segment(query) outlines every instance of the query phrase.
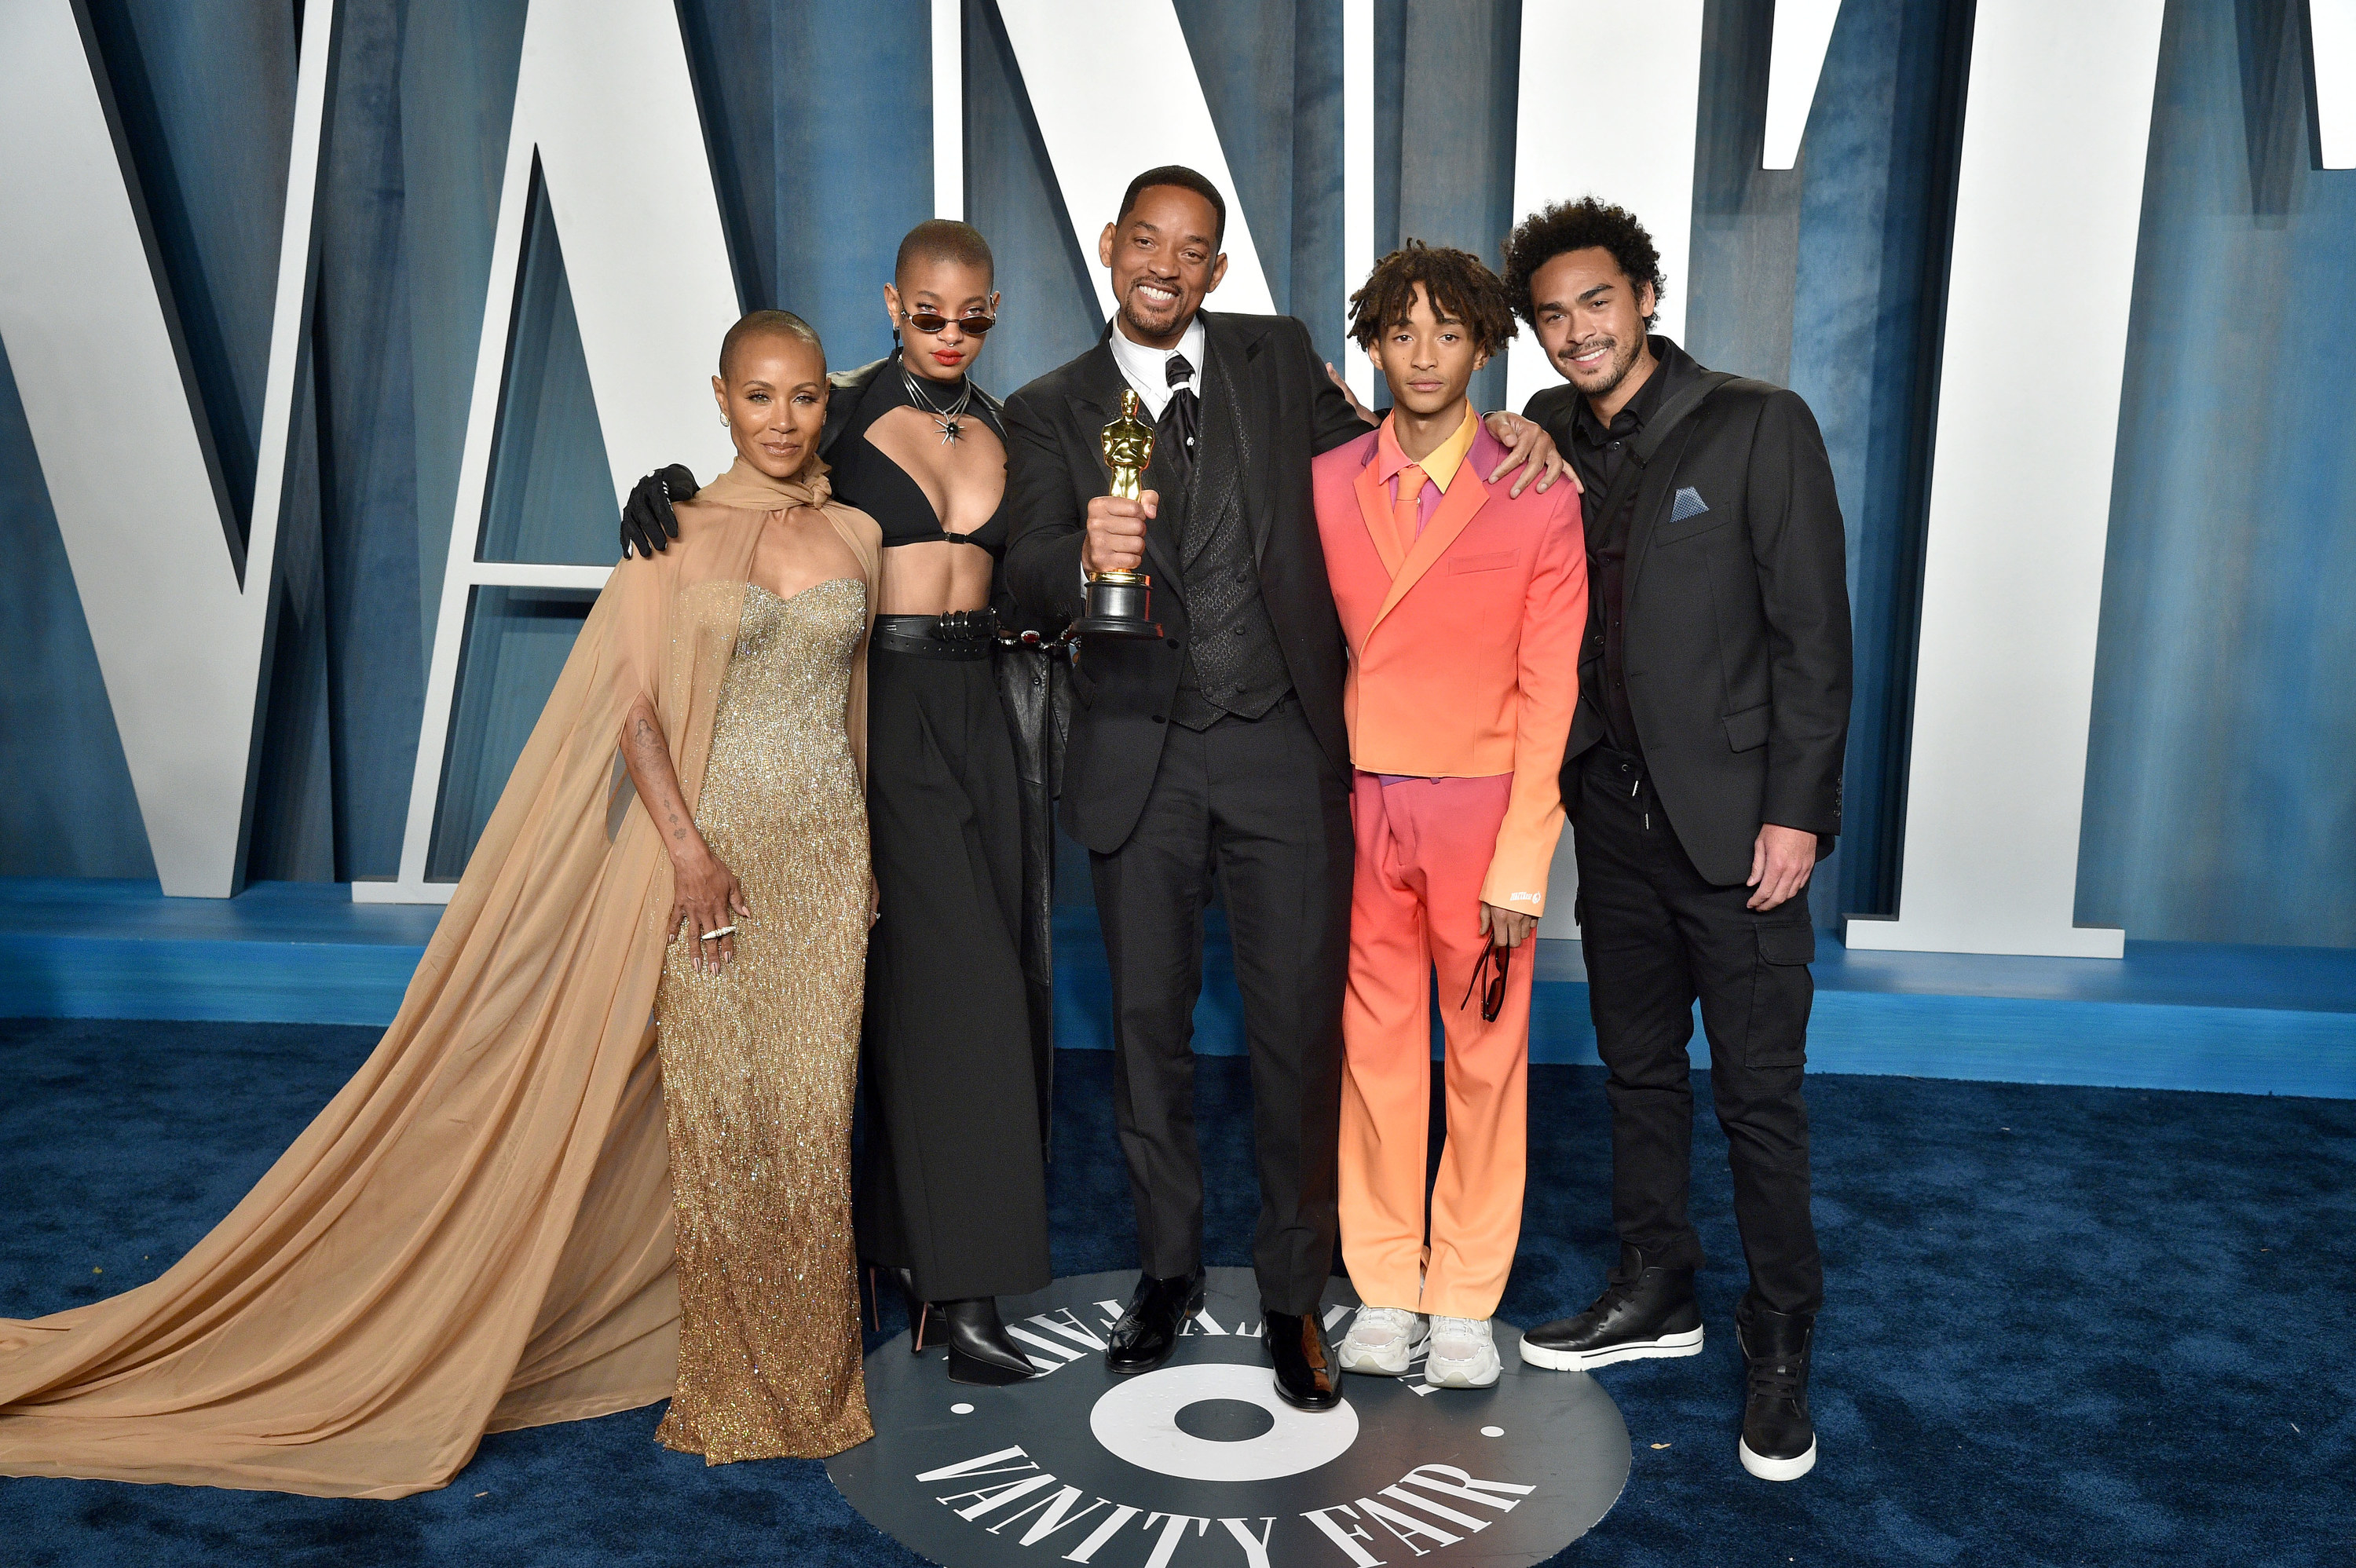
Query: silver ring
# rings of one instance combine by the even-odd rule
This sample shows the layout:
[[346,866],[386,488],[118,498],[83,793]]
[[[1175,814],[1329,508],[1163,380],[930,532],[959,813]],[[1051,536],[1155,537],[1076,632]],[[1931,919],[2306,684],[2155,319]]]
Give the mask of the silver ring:
[[737,929],[733,923],[701,934],[699,940],[713,940],[732,934]]

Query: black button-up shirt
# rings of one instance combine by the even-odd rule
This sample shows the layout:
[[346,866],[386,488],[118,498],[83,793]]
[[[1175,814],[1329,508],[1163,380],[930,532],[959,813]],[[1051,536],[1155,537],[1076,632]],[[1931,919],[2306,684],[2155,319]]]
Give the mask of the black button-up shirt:
[[1639,737],[1627,699],[1623,606],[1624,571],[1638,482],[1634,475],[1608,518],[1602,512],[1611,489],[1633,461],[1627,449],[1668,394],[1697,372],[1693,360],[1673,343],[1655,336],[1650,342],[1658,364],[1642,386],[1606,427],[1584,398],[1578,400],[1569,456],[1584,489],[1581,497],[1590,585],[1590,651],[1600,645],[1602,655],[1601,689],[1593,694],[1605,722],[1608,744],[1622,752],[1640,752]]

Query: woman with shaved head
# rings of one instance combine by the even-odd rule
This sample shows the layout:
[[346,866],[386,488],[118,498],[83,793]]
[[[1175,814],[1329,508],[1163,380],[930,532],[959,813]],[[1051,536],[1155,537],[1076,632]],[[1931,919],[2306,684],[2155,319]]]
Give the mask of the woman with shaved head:
[[[916,225],[903,240],[882,299],[895,343],[892,356],[835,377],[821,448],[837,494],[873,517],[883,528],[881,608],[869,659],[873,747],[868,801],[882,914],[869,949],[864,1037],[873,1111],[858,1182],[860,1255],[896,1276],[909,1308],[912,1350],[948,1347],[948,1376],[961,1382],[1009,1383],[1035,1374],[1005,1331],[994,1299],[1049,1284],[1043,1148],[1051,1045],[1046,933],[1049,827],[1042,730],[1049,663],[1037,645],[1010,645],[1012,606],[994,592],[1008,523],[999,516],[1007,461],[998,404],[969,376],[999,310],[989,246],[970,225],[939,219]],[[670,502],[694,494],[692,475],[676,466],[642,480],[624,513],[624,546],[640,554],[666,548]]]
[[863,784],[866,647],[878,592],[877,525],[832,496],[817,449],[830,399],[823,347],[797,316],[761,311],[728,332],[711,387],[737,461],[683,512],[673,549],[620,562],[592,609],[391,1026],[367,1062],[228,1217],[163,1275],[123,1295],[34,1321],[0,1320],[0,1471],[390,1499],[447,1484],[487,1434],[669,1402],[658,1439],[712,1462],[831,1455],[870,1437],[854,1281],[850,1153],[866,944],[874,910]]

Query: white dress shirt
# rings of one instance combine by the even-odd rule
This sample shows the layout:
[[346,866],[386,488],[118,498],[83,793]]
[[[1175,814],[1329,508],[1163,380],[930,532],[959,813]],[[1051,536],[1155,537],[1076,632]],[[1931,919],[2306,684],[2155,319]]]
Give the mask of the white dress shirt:
[[1173,353],[1183,354],[1194,373],[1192,383],[1199,398],[1203,389],[1202,373],[1206,351],[1206,333],[1198,315],[1190,322],[1178,345],[1173,349],[1156,349],[1138,344],[1126,336],[1116,321],[1108,340],[1117,363],[1128,383],[1138,392],[1147,424],[1157,423],[1174,389],[1168,379],[1167,363]]

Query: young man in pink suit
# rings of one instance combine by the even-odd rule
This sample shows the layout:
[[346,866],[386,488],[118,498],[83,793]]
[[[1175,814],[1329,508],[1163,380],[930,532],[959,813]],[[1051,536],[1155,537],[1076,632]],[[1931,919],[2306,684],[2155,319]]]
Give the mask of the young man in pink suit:
[[[1472,254],[1411,244],[1380,261],[1353,302],[1352,333],[1387,376],[1395,407],[1377,430],[1314,459],[1314,498],[1325,563],[1350,652],[1344,702],[1353,757],[1356,853],[1350,929],[1339,1179],[1341,1247],[1364,1306],[1337,1355],[1345,1371],[1399,1375],[1425,1350],[1427,1381],[1448,1387],[1487,1387],[1501,1371],[1489,1325],[1515,1256],[1523,1200],[1531,953],[1523,950],[1544,911],[1548,870],[1564,819],[1558,774],[1574,709],[1587,597],[1581,510],[1570,486],[1519,494],[1483,483],[1505,452],[1472,413],[1469,380],[1516,330],[1503,283]],[[1445,1023],[1448,1136],[1426,1218],[1430,986],[1435,965]]]

